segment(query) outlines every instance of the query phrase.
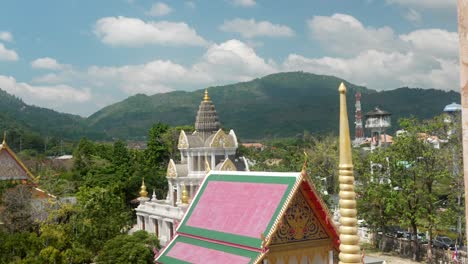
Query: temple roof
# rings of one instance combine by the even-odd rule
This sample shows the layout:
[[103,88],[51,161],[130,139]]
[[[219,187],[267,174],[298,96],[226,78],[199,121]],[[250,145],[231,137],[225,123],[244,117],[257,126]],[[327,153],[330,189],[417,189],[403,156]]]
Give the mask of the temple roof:
[[34,181],[35,179],[33,175],[19,159],[15,154],[8,146],[4,140],[0,147],[0,180],[29,180]]
[[[330,215],[323,202],[317,194],[314,187],[304,173],[278,173],[266,172],[212,171],[206,177],[178,227],[176,236],[161,253],[156,260],[159,263],[257,263],[268,253],[269,244],[291,243],[318,240],[329,241],[332,248],[338,248],[338,235]],[[291,221],[284,219],[294,219],[299,217],[306,220],[300,228],[294,231],[301,233],[300,236],[286,237],[278,233],[284,228],[289,229]],[[297,208],[308,208],[307,218],[297,215]],[[292,208],[297,202],[302,202],[301,206]]]
[[364,115],[367,116],[388,116],[392,114],[388,112],[380,109],[379,107],[375,107],[374,110],[370,111]]
[[200,134],[203,139],[204,140],[213,133],[217,132],[220,128],[220,123],[216,112],[215,107],[208,94],[208,90],[205,90],[205,94],[203,99],[199,106],[196,118],[195,125],[195,129],[198,134]]

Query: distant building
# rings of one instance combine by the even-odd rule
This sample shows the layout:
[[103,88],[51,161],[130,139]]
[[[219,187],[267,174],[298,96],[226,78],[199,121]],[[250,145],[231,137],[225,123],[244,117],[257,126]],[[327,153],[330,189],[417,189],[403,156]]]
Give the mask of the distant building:
[[[374,110],[369,112],[365,114],[366,119],[365,123],[365,127],[371,131],[371,150],[375,148],[387,145],[388,143],[385,131],[387,128],[391,127],[391,113],[380,109],[377,106]],[[383,140],[382,139],[381,135],[384,135]]]
[[188,205],[198,190],[206,174],[211,168],[215,170],[234,171],[248,170],[248,166],[244,158],[235,156],[238,145],[237,137],[232,129],[227,134],[222,130],[216,110],[206,90],[198,110],[195,123],[195,132],[189,134],[182,130],[179,136],[178,146],[182,160],[178,163],[171,159],[168,165],[166,176],[168,181],[168,192],[166,198],[157,197],[153,194],[151,199],[147,198],[146,186],[142,185],[142,191],[139,198],[140,204],[136,209],[137,219],[137,229],[157,234],[161,245],[166,245],[174,235],[176,226],[182,218]]
[[[0,181],[9,181],[15,185],[23,185],[28,186],[28,188],[31,193],[31,204],[32,208],[30,213],[36,221],[44,221],[48,216],[46,209],[48,206],[49,199],[55,200],[57,197],[37,187],[36,179],[24,164],[10,148],[4,139],[0,147]],[[0,208],[0,215],[2,212],[3,208]]]
[[0,147],[0,181],[11,181],[15,183],[22,184],[32,184],[36,178],[32,174],[23,163],[15,154],[9,147],[4,139]]

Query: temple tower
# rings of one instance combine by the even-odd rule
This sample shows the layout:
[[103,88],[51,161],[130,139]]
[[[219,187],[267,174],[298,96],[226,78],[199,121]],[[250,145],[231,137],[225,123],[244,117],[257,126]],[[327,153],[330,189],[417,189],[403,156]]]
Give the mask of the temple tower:
[[220,128],[220,123],[216,112],[215,107],[208,94],[207,88],[204,93],[204,97],[199,106],[196,118],[195,125],[195,129],[204,141],[212,134],[217,132]]
[[[385,146],[387,142],[385,131],[387,128],[391,127],[391,113],[383,110],[375,106],[375,110],[369,112],[365,115],[366,119],[365,127],[371,131],[371,151],[377,147],[384,145]],[[382,137],[383,134],[383,139]]]

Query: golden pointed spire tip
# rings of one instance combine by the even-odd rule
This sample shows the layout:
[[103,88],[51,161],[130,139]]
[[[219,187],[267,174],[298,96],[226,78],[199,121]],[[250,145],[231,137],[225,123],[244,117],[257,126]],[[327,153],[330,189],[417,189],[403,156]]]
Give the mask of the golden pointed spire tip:
[[339,90],[340,93],[346,93],[347,88],[346,87],[344,83],[342,81],[341,83],[338,90]]
[[211,100],[209,96],[208,91],[209,90],[205,89],[204,96],[203,100],[206,102],[206,101],[210,101]]
[[6,131],[4,131],[3,139],[2,144],[5,145],[6,143]]
[[140,193],[140,197],[146,198],[148,193],[146,189],[146,187],[144,181],[144,177],[142,180],[142,186],[141,184],[139,195]]

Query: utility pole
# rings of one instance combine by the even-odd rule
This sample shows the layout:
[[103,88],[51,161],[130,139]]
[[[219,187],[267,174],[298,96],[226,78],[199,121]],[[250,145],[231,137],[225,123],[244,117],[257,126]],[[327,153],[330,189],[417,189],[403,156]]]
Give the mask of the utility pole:
[[[463,156],[465,199],[465,219],[468,219],[468,212],[467,208],[468,202],[468,0],[458,0],[458,30],[459,34],[460,56],[460,85],[462,112],[462,126]],[[465,222],[465,232],[467,232],[467,239],[468,237],[468,229]]]

